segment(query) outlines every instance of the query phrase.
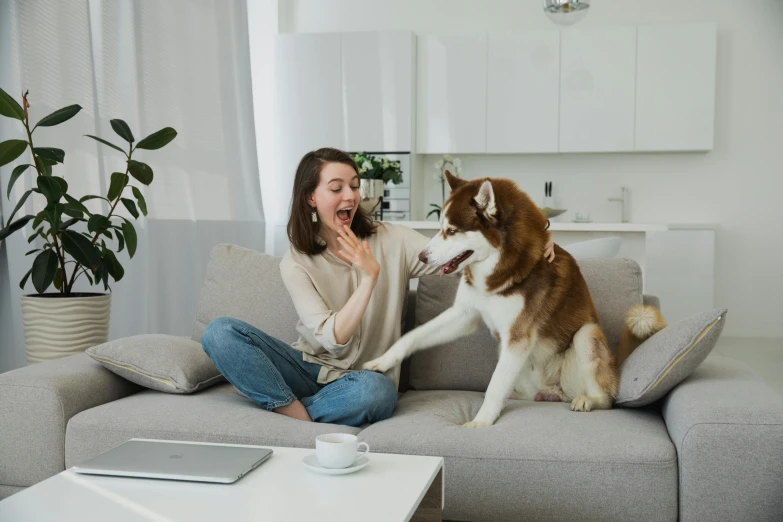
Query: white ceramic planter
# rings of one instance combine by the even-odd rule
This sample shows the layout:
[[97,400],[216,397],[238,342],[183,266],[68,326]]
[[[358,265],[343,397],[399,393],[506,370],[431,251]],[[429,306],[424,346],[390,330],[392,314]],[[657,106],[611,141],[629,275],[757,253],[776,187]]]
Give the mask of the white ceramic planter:
[[77,296],[65,298],[59,297],[50,297],[51,293],[44,296],[30,295],[21,297],[23,326],[26,346],[26,355],[28,364],[35,363],[67,356],[82,352],[90,347],[107,341],[109,327],[111,294],[81,294]]

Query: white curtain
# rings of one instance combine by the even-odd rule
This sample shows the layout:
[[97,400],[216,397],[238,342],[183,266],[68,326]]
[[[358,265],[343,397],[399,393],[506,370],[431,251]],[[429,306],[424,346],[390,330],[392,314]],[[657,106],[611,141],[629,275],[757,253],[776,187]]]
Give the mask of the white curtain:
[[[0,0],[0,87],[16,98],[28,89],[32,122],[59,108],[78,102],[83,109],[76,117],[55,127],[38,129],[34,136],[35,145],[62,148],[66,153],[64,165],[55,167],[68,182],[73,195],[106,194],[111,173],[125,168],[120,153],[83,136],[91,133],[118,144],[124,141],[112,131],[108,120],[119,117],[129,124],[137,140],[168,125],[179,131],[176,139],[160,151],[138,151],[138,159],[152,166],[155,181],[143,189],[150,215],[135,222],[139,237],[138,251],[130,261],[125,250],[117,256],[125,268],[125,278],[112,285],[112,312],[110,339],[147,332],[189,335],[209,253],[217,243],[229,242],[264,251],[264,224],[256,152],[249,60],[246,0]],[[32,257],[26,257],[28,232],[14,234],[0,249],[0,372],[25,364],[19,295],[35,292],[30,282],[22,292],[17,283],[31,265]],[[0,169],[2,209],[7,217],[24,191],[31,187],[31,176],[17,182],[9,200],[4,195],[13,164]],[[2,117],[0,129],[3,140],[23,135],[19,123]],[[26,204],[28,213],[42,209],[30,199]],[[86,280],[78,290],[91,290]],[[92,204],[96,211],[102,203],[95,199]]]

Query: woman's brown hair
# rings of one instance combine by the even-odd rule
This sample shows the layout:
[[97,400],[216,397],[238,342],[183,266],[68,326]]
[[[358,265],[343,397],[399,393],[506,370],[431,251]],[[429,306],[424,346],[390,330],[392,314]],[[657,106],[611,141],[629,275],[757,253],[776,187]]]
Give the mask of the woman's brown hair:
[[[316,240],[321,221],[312,222],[312,213],[314,209],[309,205],[307,200],[316,189],[320,182],[321,169],[328,163],[341,163],[349,166],[358,174],[358,167],[348,153],[328,147],[305,153],[299,164],[295,176],[287,232],[290,243],[297,251],[309,255],[320,254],[327,247]],[[362,208],[357,200],[357,208],[351,224],[351,229],[358,238],[365,239],[375,232],[376,225],[370,216]]]

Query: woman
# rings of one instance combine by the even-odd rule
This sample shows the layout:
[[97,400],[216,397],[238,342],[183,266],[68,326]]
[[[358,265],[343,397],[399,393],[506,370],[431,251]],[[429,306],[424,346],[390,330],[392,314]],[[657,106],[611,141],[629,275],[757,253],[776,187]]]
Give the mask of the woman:
[[295,176],[288,233],[291,246],[280,265],[282,277],[300,318],[296,328],[301,337],[291,346],[242,321],[223,317],[214,320],[207,327],[201,339],[204,349],[224,376],[241,392],[266,409],[301,420],[359,426],[390,418],[396,405],[399,367],[389,371],[387,375],[358,369],[364,363],[380,356],[401,336],[401,317],[410,279],[440,270],[420,263],[417,257],[428,241],[426,237],[407,227],[385,223],[375,223],[360,207],[358,168],[349,155],[336,149],[324,148],[306,154],[301,160]]

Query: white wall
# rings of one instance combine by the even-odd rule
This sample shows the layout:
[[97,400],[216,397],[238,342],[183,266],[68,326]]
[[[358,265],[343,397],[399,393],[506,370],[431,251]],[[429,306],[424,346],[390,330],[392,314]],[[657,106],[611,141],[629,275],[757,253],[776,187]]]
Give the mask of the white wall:
[[[596,220],[619,221],[619,207],[606,198],[619,195],[620,184],[632,189],[631,222],[712,223],[717,225],[715,306],[729,307],[726,336],[783,337],[783,233],[780,228],[783,223],[783,90],[783,0],[715,0],[683,1],[593,0],[590,14],[579,26],[594,26],[689,21],[716,21],[719,27],[715,149],[708,153],[461,156],[466,177],[504,176],[513,178],[537,200],[541,200],[544,180],[553,181],[558,205],[565,209],[590,211]],[[459,31],[513,31],[553,27],[540,10],[541,0],[286,0],[280,3],[280,32],[318,32],[405,29],[419,33]],[[431,180],[431,165],[437,157],[424,157],[426,202],[440,202],[439,189]]]

